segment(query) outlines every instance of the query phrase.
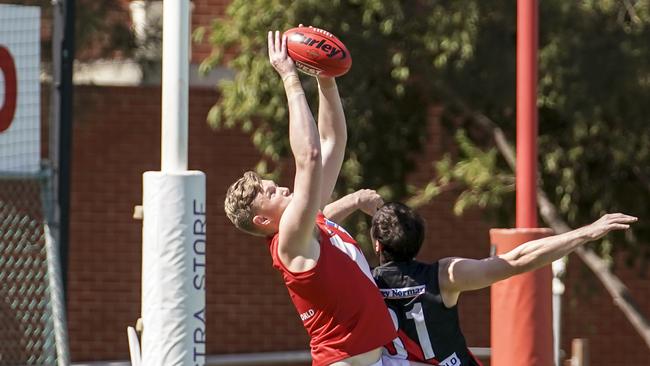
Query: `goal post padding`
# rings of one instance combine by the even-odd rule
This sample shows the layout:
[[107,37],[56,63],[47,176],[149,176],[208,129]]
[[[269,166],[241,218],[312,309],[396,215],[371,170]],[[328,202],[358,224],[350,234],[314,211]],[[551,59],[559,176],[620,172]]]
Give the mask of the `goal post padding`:
[[143,177],[143,251],[142,274],[142,315],[143,323],[142,346],[142,365],[204,365],[206,336],[205,329],[205,276],[206,230],[205,174],[198,171],[180,172],[144,172]]

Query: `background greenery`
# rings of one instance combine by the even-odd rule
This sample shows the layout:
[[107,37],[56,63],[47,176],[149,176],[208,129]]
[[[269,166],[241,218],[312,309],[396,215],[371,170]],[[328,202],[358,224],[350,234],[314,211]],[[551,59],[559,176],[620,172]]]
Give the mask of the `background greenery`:
[[[492,135],[477,123],[477,116],[491,120],[513,142],[515,131],[515,80],[516,2],[510,1],[447,0],[431,1],[364,0],[326,1],[233,0],[224,19],[216,19],[210,29],[198,29],[195,38],[207,37],[214,46],[214,53],[201,64],[205,72],[225,61],[237,72],[235,79],[221,83],[222,98],[210,111],[208,122],[216,128],[238,128],[251,133],[252,141],[265,156],[256,169],[277,178],[282,173],[280,159],[290,154],[287,136],[287,109],[282,86],[267,60],[265,32],[276,29],[284,30],[302,23],[330,30],[343,40],[354,58],[351,72],[338,80],[349,125],[348,151],[337,190],[339,195],[364,187],[380,187],[385,199],[417,198],[412,203],[426,204],[447,186],[458,194],[455,210],[460,215],[467,207],[480,206],[501,226],[514,225],[514,175],[495,146]],[[644,218],[650,215],[650,31],[650,1],[571,1],[549,0],[540,2],[539,57],[539,153],[540,185],[565,219],[573,228],[588,223],[604,212],[622,211],[642,218],[624,242],[613,236],[598,245],[599,253],[607,257],[617,250],[626,251],[631,262],[637,260],[645,267],[649,253],[650,224]],[[448,153],[436,163],[437,174],[426,187],[409,187],[405,179],[426,139],[427,110],[433,106],[442,106],[444,130],[455,142],[443,147]],[[316,92],[314,80],[303,79],[313,103]],[[365,232],[366,221],[355,218],[357,232]]]

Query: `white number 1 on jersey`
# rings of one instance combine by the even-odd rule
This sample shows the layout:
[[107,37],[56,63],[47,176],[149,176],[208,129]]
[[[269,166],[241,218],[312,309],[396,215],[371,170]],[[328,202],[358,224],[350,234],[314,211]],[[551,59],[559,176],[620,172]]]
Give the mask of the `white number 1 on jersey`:
[[431,359],[435,356],[426,326],[422,305],[420,302],[416,302],[410,311],[406,311],[406,317],[414,321],[418,338],[418,342],[422,348],[423,354],[425,359]]

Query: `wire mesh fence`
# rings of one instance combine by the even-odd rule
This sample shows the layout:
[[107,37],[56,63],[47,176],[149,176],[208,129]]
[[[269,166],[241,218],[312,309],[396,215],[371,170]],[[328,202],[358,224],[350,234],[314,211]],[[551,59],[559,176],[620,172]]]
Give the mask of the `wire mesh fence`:
[[46,189],[47,179],[43,177],[19,179],[0,176],[0,366],[33,365],[56,365],[57,359],[48,270],[48,259],[45,242],[45,216],[46,200],[50,199]]

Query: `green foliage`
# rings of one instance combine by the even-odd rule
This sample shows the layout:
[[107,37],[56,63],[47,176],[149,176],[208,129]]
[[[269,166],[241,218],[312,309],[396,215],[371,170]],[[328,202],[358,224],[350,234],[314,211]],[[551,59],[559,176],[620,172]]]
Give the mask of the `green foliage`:
[[[423,86],[409,78],[414,69],[420,66],[415,63],[410,50],[421,48],[406,37],[416,10],[397,1],[342,1],[326,2],[316,1],[284,2],[267,0],[251,1],[235,1],[229,6],[226,19],[216,20],[207,35],[215,47],[212,56],[203,62],[202,70],[208,70],[228,58],[227,65],[237,71],[235,78],[221,83],[222,99],[211,109],[208,120],[216,128],[238,128],[251,133],[252,141],[271,164],[262,165],[272,169],[281,166],[276,162],[289,155],[287,106],[281,82],[269,64],[266,46],[266,31],[275,29],[284,30],[302,23],[321,27],[330,30],[343,40],[352,54],[353,66],[349,74],[338,80],[348,123],[348,148],[337,189],[340,195],[365,187],[381,189],[389,199],[404,196],[406,192],[405,176],[413,166],[412,161],[426,137],[426,118],[427,104],[423,97]],[[302,77],[312,108],[316,107],[317,86],[313,79]]]
[[454,207],[455,214],[461,215],[467,207],[478,206],[482,208],[493,207],[499,207],[502,203],[503,195],[514,191],[514,180],[512,174],[504,173],[498,169],[498,152],[494,149],[484,151],[477,147],[467,136],[463,130],[459,130],[456,135],[456,140],[458,141],[461,159],[457,163],[453,164],[449,153],[435,165],[440,175],[439,184],[448,184],[453,181],[470,182],[465,190],[459,195]]
[[[515,121],[516,2],[501,0],[488,1],[468,0],[410,1],[372,0],[324,1],[233,0],[224,19],[217,19],[209,30],[198,31],[215,45],[213,55],[202,64],[204,72],[225,61],[236,73],[235,79],[221,83],[222,98],[209,114],[209,122],[217,128],[240,128],[251,133],[253,141],[266,158],[265,169],[274,170],[279,160],[288,155],[286,103],[279,80],[267,63],[266,32],[272,29],[284,30],[300,23],[323,27],[338,35],[350,49],[354,61],[351,72],[338,80],[349,125],[348,151],[338,188],[340,194],[362,187],[383,187],[388,199],[402,199],[410,192],[404,180],[425,140],[427,108],[438,103],[445,106],[444,125],[450,137],[456,136],[457,146],[445,146],[449,153],[436,165],[438,174],[420,193],[425,202],[452,185],[459,190],[456,212],[478,205],[506,220],[498,224],[509,226],[514,223],[513,173],[494,148],[492,137],[476,127],[471,117],[476,111],[492,119],[514,143]],[[650,3],[646,1],[571,1],[552,0],[540,2],[539,59],[539,150],[542,187],[574,228],[591,221],[606,211],[622,211],[642,217],[650,215],[650,135],[647,123],[650,112]],[[638,241],[621,246],[601,245],[602,252],[624,248],[632,255],[647,254],[650,227],[642,221],[633,230]],[[306,89],[314,106],[315,82],[305,79]]]
[[[588,1],[584,2],[540,1],[539,85],[538,97],[539,115],[539,165],[542,187],[570,224],[575,227],[586,224],[605,212],[621,211],[644,217],[649,216],[650,183],[649,154],[650,131],[648,127],[650,88],[649,78],[650,72],[650,3],[644,2]],[[453,95],[472,106],[473,110],[488,116],[509,134],[509,139],[514,143],[515,122],[514,111],[514,32],[509,43],[497,44],[498,35],[514,31],[511,24],[490,22],[481,16],[481,30],[475,53],[478,57],[470,62],[458,73],[445,74],[446,82],[453,86]],[[512,192],[506,188],[509,180],[503,181],[500,189],[486,189],[481,177],[487,175],[512,174],[504,163],[477,165],[477,170],[465,175],[457,174],[462,167],[478,159],[489,160],[493,150],[476,151],[477,155],[460,154],[447,166],[438,166],[439,177],[434,182],[450,179],[460,183],[465,187],[455,208],[462,208],[487,203],[508,220],[502,225],[512,225],[514,212],[513,205],[502,206],[499,197],[512,200]],[[642,221],[634,227],[633,240],[604,241],[599,247],[603,255],[608,256],[617,250],[627,251],[630,257],[646,262],[648,258],[649,226]],[[491,12],[505,14],[512,10],[499,9],[503,2],[490,2]],[[480,73],[482,79],[468,87],[461,84],[471,79],[474,71]],[[484,147],[488,139],[485,135],[475,134],[474,141]],[[510,60],[501,65],[495,60],[503,54]],[[450,114],[454,115],[453,100],[449,105]],[[476,195],[477,190],[491,197]],[[508,74],[504,75],[504,65],[508,65]],[[486,92],[474,92],[474,86]],[[507,80],[509,85],[505,85],[499,78]]]
[[[647,81],[650,73],[650,3],[641,1],[633,2],[593,1],[566,4],[557,0],[555,7],[547,6],[542,9],[542,16],[560,20],[551,26],[541,46],[540,76],[550,82],[540,82],[540,164],[545,190],[575,226],[586,223],[604,212],[622,211],[643,217],[649,216],[650,185],[644,181],[648,175],[650,131],[648,127],[649,105],[643,101],[650,99],[650,86]],[[643,253],[648,258],[649,227],[642,222],[633,229],[639,242],[627,242],[626,247],[612,247],[608,241],[601,246],[603,254],[609,255],[612,250],[623,249],[633,256],[643,260]],[[618,245],[626,242],[618,239]]]

